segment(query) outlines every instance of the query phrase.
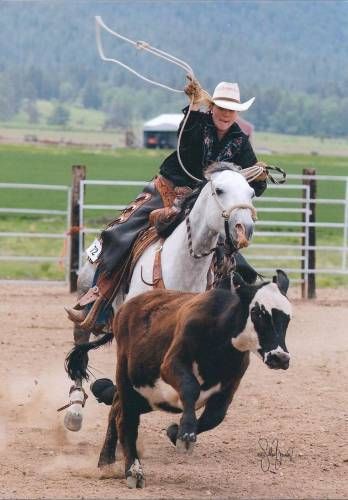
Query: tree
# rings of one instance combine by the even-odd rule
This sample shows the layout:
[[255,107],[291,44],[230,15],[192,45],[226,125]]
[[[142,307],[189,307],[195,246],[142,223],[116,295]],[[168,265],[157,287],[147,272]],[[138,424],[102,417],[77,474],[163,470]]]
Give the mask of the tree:
[[24,100],[23,110],[27,113],[29,122],[34,124],[39,122],[40,114],[37,107],[36,102],[37,101],[31,100]]
[[60,104],[57,104],[54,109],[50,116],[49,116],[47,120],[47,124],[52,125],[56,125],[65,126],[68,122],[70,118],[70,111]]

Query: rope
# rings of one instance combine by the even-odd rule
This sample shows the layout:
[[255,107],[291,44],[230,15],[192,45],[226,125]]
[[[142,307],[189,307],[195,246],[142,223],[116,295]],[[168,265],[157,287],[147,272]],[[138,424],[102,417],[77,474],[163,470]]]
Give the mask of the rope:
[[146,77],[124,63],[116,59],[108,58],[104,55],[101,39],[100,29],[101,27],[114,36],[133,45],[136,49],[147,51],[174,64],[178,65],[180,67],[193,77],[194,74],[192,68],[184,61],[168,53],[154,47],[143,41],[134,41],[114,31],[107,27],[100,16],[95,16],[96,24],[96,41],[99,54],[102,60],[118,64],[140,78],[147,82],[177,93],[183,93],[184,91],[180,89],[176,89]]
[[[156,48],[144,41],[135,41],[109,28],[104,22],[100,16],[95,16],[96,26],[96,40],[99,56],[103,61],[115,63],[126,69],[138,77],[147,82],[174,92],[183,93],[184,90],[174,88],[146,77],[124,63],[117,59],[106,57],[103,50],[101,38],[101,27],[112,35],[132,45],[139,50],[144,50],[173,64],[178,66],[185,71],[188,79],[194,79],[194,72],[190,65],[184,61],[166,52]],[[192,96],[190,101],[189,108],[178,136],[177,147],[177,155],[180,166],[187,176],[196,181],[201,183],[201,180],[190,173],[183,164],[180,154],[180,147],[182,135],[193,106],[194,100],[194,96]],[[278,167],[268,166],[266,168],[267,179],[276,185],[285,182],[286,175],[284,171]],[[246,178],[249,183],[256,179],[261,174],[266,170],[262,167],[255,165],[241,171],[242,175]],[[282,174],[282,178],[278,180],[269,173],[270,169]],[[206,93],[208,98],[210,98],[209,93],[202,89]]]

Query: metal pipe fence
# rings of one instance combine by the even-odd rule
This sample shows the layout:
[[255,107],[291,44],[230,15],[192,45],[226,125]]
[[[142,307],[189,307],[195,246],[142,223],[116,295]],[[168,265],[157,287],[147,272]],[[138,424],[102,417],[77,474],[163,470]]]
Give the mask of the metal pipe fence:
[[[337,275],[344,279],[348,274],[348,177],[338,176],[304,175],[288,175],[287,185],[269,185],[264,196],[254,199],[259,218],[256,224],[253,241],[245,253],[246,258],[262,274],[273,273],[277,266],[289,273],[293,282],[299,282],[306,290],[311,276]],[[125,187],[129,187],[142,189],[146,182],[132,181],[88,180],[82,179],[77,182],[77,194],[73,202],[72,188],[65,186],[1,183],[0,189],[32,190],[39,195],[43,191],[61,191],[66,194],[66,209],[62,210],[54,206],[42,208],[8,206],[0,208],[0,213],[9,217],[23,215],[40,218],[45,217],[62,217],[65,221],[65,231],[20,230],[16,227],[0,230],[0,241],[13,238],[36,239],[43,238],[49,241],[61,240],[66,249],[65,256],[12,254],[6,254],[0,247],[0,261],[17,262],[50,262],[63,263],[65,270],[65,282],[71,281],[72,266],[70,257],[73,250],[71,243],[77,241],[77,261],[75,270],[76,276],[83,263],[86,243],[101,232],[100,217],[115,218],[120,210],[124,209],[125,205],[117,202]],[[90,201],[93,190],[101,188],[115,190],[115,195],[111,197],[116,203],[95,203]],[[313,195],[309,181],[316,181],[318,196]],[[77,215],[78,222],[71,220],[74,210]],[[72,235],[72,224],[78,234]],[[313,245],[313,233],[316,239]],[[315,211],[316,218],[312,219]]]
[[[245,253],[248,260],[261,273],[273,273],[276,267],[280,267],[290,274],[293,282],[301,283],[308,294],[308,283],[311,275],[329,275],[348,276],[347,262],[348,248],[348,177],[307,175],[289,175],[286,185],[269,185],[266,196],[254,199],[259,216],[252,243]],[[101,230],[88,225],[87,212],[108,210],[115,211],[122,210],[126,206],[118,204],[112,205],[85,203],[85,191],[93,189],[93,186],[105,186],[118,188],[122,186],[137,186],[141,189],[146,182],[108,181],[100,181],[86,180],[81,182],[80,201],[81,233],[85,235],[98,234]],[[311,190],[307,181],[317,181],[320,192],[322,184],[326,186],[324,197],[311,197]],[[326,257],[320,259],[315,268],[310,266],[310,258],[324,252]],[[331,188],[336,182],[345,195],[337,199],[336,189]],[[82,265],[84,249],[83,238],[80,238],[80,265]],[[320,237],[315,245],[310,243],[311,232]],[[311,220],[313,206],[318,208],[317,220]],[[341,211],[341,220],[337,220],[337,210]],[[334,255],[341,254],[341,258]],[[334,230],[337,234],[332,236]]]
[[[8,225],[13,225],[14,231],[4,230],[0,231],[0,260],[6,264],[10,262],[37,263],[56,263],[61,265],[64,269],[64,280],[55,280],[54,283],[68,283],[69,277],[69,269],[68,262],[70,250],[70,240],[69,236],[70,218],[71,192],[71,188],[67,186],[57,185],[31,184],[11,183],[0,183],[0,192],[3,193],[7,190],[12,190],[17,191],[21,190],[32,191],[39,194],[49,191],[65,193],[66,197],[64,204],[66,208],[63,210],[52,207],[43,208],[17,207],[0,207],[0,213],[6,215],[8,220]],[[27,241],[32,239],[53,240],[62,240],[61,248],[65,248],[65,255],[28,255],[27,253],[19,252],[14,255],[7,252],[5,246],[4,242],[19,238]],[[41,221],[43,218],[60,217],[65,221],[65,232],[45,232],[32,230],[16,231],[16,224],[18,221],[18,215],[25,216],[30,216],[26,225],[28,230],[33,218]],[[32,283],[33,279],[20,279],[21,283],[29,282]],[[48,205],[53,201],[49,198]],[[14,245],[6,244],[10,247]],[[4,221],[4,215],[1,220]]]

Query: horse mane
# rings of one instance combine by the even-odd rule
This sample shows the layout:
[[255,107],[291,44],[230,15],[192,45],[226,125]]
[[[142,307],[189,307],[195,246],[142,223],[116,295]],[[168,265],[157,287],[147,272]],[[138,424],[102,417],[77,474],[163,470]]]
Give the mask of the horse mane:
[[166,238],[169,237],[179,224],[185,219],[186,215],[190,212],[194,205],[203,188],[210,179],[211,175],[217,172],[221,172],[226,170],[239,172],[242,168],[230,162],[219,161],[221,162],[214,162],[204,169],[203,174],[203,179],[196,187],[196,188],[183,199],[180,212],[168,223],[161,223],[156,227],[158,235],[162,238]]
[[240,172],[241,168],[241,167],[233,163],[224,161],[220,161],[218,162],[214,162],[204,169],[203,174],[206,180],[210,179],[211,175],[217,172],[221,172],[227,170],[236,172]]

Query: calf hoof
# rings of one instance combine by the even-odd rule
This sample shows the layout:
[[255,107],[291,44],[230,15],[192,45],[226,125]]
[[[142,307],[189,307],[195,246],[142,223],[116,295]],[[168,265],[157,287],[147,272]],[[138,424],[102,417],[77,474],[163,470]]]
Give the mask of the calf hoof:
[[144,488],[145,486],[145,479],[141,464],[140,464],[139,460],[136,459],[126,473],[126,481],[128,488]]
[[179,426],[177,424],[173,423],[167,428],[166,433],[168,437],[175,447],[176,444]]
[[194,433],[186,433],[176,439],[176,448],[178,453],[186,453],[190,454],[194,451],[193,450],[196,440],[196,434]]
[[64,426],[69,430],[75,432],[79,431],[81,429],[82,425],[83,415],[79,412],[71,411],[67,411],[64,418]]

